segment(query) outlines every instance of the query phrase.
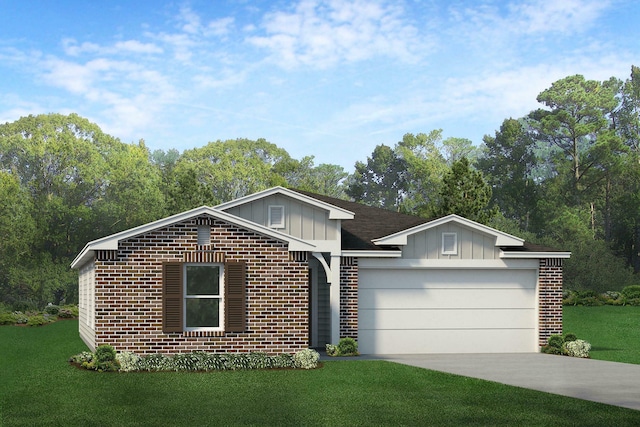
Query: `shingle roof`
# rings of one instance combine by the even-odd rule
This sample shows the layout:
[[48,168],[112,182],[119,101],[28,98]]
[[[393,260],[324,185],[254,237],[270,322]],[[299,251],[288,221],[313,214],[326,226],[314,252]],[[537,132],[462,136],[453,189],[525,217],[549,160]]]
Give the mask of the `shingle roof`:
[[[355,214],[354,219],[342,221],[342,249],[347,250],[382,250],[397,249],[373,244],[372,240],[380,238],[432,221],[438,218],[428,219],[380,208],[368,206],[363,204],[296,189],[291,190],[350,211]],[[564,252],[560,250],[527,242],[523,246],[515,247],[502,247],[501,249],[508,252]]]
[[373,244],[372,240],[390,235],[430,221],[424,218],[405,214],[371,206],[295,189],[291,190],[306,195],[350,211],[355,214],[354,219],[342,221],[342,249],[347,250],[388,250],[390,247],[383,247]]

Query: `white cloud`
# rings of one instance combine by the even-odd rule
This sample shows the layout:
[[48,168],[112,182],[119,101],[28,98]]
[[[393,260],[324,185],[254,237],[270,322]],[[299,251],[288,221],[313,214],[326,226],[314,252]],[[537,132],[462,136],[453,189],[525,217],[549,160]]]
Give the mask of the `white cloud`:
[[596,23],[602,12],[610,7],[610,1],[602,0],[572,0],[552,1],[533,0],[510,4],[509,8],[512,13],[510,18],[513,22],[515,30],[526,33],[559,33],[584,32]]
[[403,9],[396,5],[386,5],[376,2],[358,0],[354,1],[333,0],[327,1],[304,0],[298,3],[292,11],[285,12],[281,11],[265,14],[262,25],[264,35],[257,35],[246,38],[249,43],[271,52],[271,60],[284,68],[291,68],[301,65],[307,65],[320,68],[326,68],[341,62],[356,62],[380,56],[385,56],[413,63],[428,43],[420,37],[419,32],[404,15]]
[[89,42],[84,42],[80,44],[74,39],[70,38],[64,38],[62,42],[63,49],[66,55],[76,57],[85,54],[108,55],[131,54],[163,54],[163,49],[152,43],[145,43],[135,40],[130,40],[118,42],[111,46],[102,46],[98,44]]

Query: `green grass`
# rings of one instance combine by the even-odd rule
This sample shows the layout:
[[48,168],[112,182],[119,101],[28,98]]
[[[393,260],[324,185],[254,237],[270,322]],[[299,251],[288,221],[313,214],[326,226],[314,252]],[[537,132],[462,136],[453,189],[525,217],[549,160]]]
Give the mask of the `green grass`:
[[76,369],[67,363],[68,357],[87,349],[78,337],[76,321],[64,321],[34,328],[9,326],[0,327],[0,426],[42,426],[241,425],[576,425],[640,425],[640,412],[606,405],[538,392],[381,361],[332,361],[315,370],[244,371],[204,373],[101,373]]
[[563,311],[564,323],[564,331],[573,333],[592,344],[591,358],[595,359],[629,363],[640,364],[640,306],[610,306],[606,305],[597,307],[579,306],[565,306]]

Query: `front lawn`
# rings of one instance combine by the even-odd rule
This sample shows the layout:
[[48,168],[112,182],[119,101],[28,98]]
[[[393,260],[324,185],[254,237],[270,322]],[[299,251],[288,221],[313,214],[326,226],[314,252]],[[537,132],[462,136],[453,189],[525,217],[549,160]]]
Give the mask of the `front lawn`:
[[77,369],[67,363],[68,357],[87,349],[78,337],[78,321],[70,320],[35,328],[8,326],[0,327],[0,426],[50,426],[231,425],[537,425],[640,425],[640,412],[606,405],[538,392],[381,361],[330,361],[317,370],[230,371],[207,373],[102,373]]
[[564,331],[573,333],[592,344],[591,358],[595,359],[629,363],[640,364],[640,306],[606,306],[565,306],[563,310],[564,324]]

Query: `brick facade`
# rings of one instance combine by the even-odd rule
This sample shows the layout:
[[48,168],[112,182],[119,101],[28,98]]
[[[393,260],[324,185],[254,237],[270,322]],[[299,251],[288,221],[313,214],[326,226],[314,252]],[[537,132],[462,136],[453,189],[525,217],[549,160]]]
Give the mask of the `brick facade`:
[[[130,351],[138,354],[163,353],[167,354],[196,351],[219,352],[241,352],[292,353],[308,347],[309,333],[308,290],[308,263],[288,251],[287,244],[222,221],[205,217],[188,220],[121,241],[117,251],[97,251],[95,263],[95,345],[110,344],[118,351]],[[246,261],[247,271],[246,290],[247,324],[245,332],[239,333],[198,331],[178,333],[162,333],[162,262],[219,262]],[[197,246],[197,225],[208,221],[211,225],[211,245]]]
[[340,338],[346,337],[358,339],[358,258],[344,257],[341,259],[340,274]]
[[562,320],[562,296],[563,274],[562,259],[540,259],[539,270],[539,346],[545,346],[549,337],[554,334],[562,334],[563,329]]

